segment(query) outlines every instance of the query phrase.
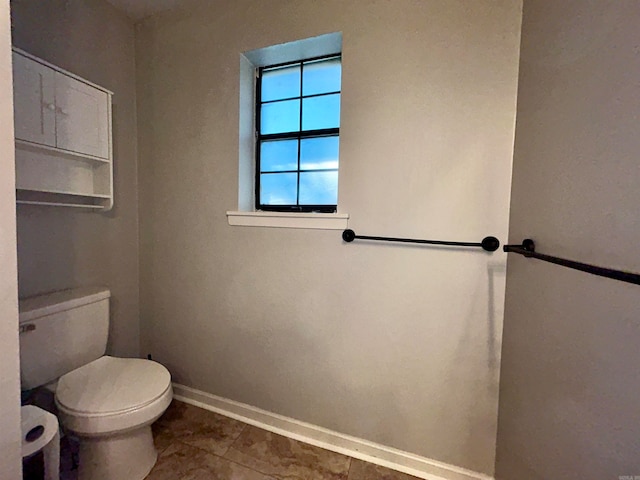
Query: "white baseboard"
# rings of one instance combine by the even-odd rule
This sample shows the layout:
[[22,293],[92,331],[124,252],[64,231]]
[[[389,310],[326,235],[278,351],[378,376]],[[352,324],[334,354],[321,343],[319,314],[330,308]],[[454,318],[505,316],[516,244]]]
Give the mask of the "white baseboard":
[[495,480],[490,476],[416,455],[355,437],[336,432],[311,424],[273,413],[248,405],[175,383],[173,385],[175,399],[215,412],[290,438],[405,473],[427,480]]

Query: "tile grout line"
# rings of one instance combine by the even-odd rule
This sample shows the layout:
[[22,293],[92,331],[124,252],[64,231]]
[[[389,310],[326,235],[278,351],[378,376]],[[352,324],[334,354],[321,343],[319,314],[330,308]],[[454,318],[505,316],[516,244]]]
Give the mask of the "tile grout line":
[[[178,438],[175,439],[171,445],[178,443],[184,446],[198,450],[206,454],[219,458],[257,473],[266,477],[267,480],[299,480],[298,477],[283,477],[278,474],[271,473],[262,471],[233,459],[227,458],[226,454],[238,440],[246,428],[247,427],[253,427],[246,423],[241,432],[227,449],[224,455],[217,454],[198,446],[187,443]],[[349,466],[345,480],[347,480],[350,473],[352,458],[347,456],[349,462]],[[185,480],[181,478],[176,480]],[[268,433],[272,433],[270,432],[264,430]],[[248,455],[254,458],[252,455]]]
[[[218,452],[214,452],[202,446],[187,443],[188,439],[174,438],[172,442],[159,452],[159,456],[163,454],[167,449],[176,444],[195,449],[205,454],[231,463],[264,476],[264,480],[272,480],[283,479],[278,475],[275,476],[268,471],[263,471],[252,464],[251,466],[244,463],[242,459],[229,458],[229,453],[234,449],[240,451],[236,447],[240,441],[241,437],[247,433],[247,429],[254,428],[269,433],[274,433],[267,430],[254,426],[238,419],[234,419],[240,428],[235,436],[229,435],[228,439],[232,440],[225,448],[221,448]],[[341,480],[349,480],[352,474],[354,458],[348,455],[343,455],[347,461],[347,468],[343,471],[344,477],[340,476]],[[198,425],[207,423],[207,419],[201,418],[198,420],[194,420]],[[313,447],[314,446],[291,439],[287,439],[301,445]],[[229,419],[229,417],[215,413],[215,417],[220,416]],[[207,410],[197,406],[191,406],[197,409]],[[324,451],[330,451],[321,447],[316,447]],[[171,428],[170,421],[165,427]],[[292,477],[292,480],[299,477]]]
[[347,470],[347,475],[346,480],[350,480],[351,475],[351,471],[353,463],[353,457],[349,457],[349,467]]
[[265,473],[243,464],[237,461],[229,459],[223,457],[219,457],[231,463],[233,463],[247,469],[260,474],[264,476],[268,479],[274,479],[274,478],[271,474]]
[[[199,446],[190,444],[179,438],[172,438],[172,441],[161,451],[163,452],[176,443],[189,448],[193,448],[207,454],[237,465],[257,473],[266,477],[266,479],[275,479],[272,475],[255,469],[238,461],[227,458],[226,455],[228,452],[239,439],[240,437],[250,425],[244,422],[238,420],[234,420],[239,424],[241,424],[241,428],[239,432],[222,454],[218,454]],[[199,425],[203,422],[199,420],[194,422]],[[160,458],[161,453],[158,451],[158,458]],[[177,480],[183,480],[182,478]]]
[[[179,439],[175,439],[173,443],[178,443],[184,446],[198,450],[207,454],[221,459],[226,461],[240,466],[247,469],[265,476],[269,479],[274,479],[272,475],[255,469],[255,468],[248,466],[238,461],[227,458],[223,455],[219,455],[200,447],[186,443]],[[230,446],[227,450],[231,448]]]
[[[304,480],[296,475],[284,475],[277,473],[262,471],[250,466],[245,465],[238,460],[234,460],[223,457],[225,459],[249,469],[267,477],[267,479],[278,480]],[[318,448],[329,453],[331,451],[325,449],[304,443],[296,440],[283,437],[289,441],[304,447]],[[282,436],[270,431],[246,423],[247,427],[262,431],[270,435]],[[352,458],[344,454],[348,461],[348,467],[346,470],[346,477],[340,477],[344,480],[348,480],[348,476],[350,471]],[[241,436],[239,435],[237,439],[233,443],[227,450],[227,452],[231,450]],[[261,460],[252,454],[251,454],[245,454],[255,460]],[[240,450],[236,449],[237,451],[241,452]],[[322,473],[317,471],[316,471],[316,473]]]
[[265,476],[269,479],[276,479],[272,474],[266,473],[244,464],[239,461],[230,459],[226,457],[227,454],[234,446],[239,440],[242,435],[247,429],[253,427],[245,422],[243,422],[236,420],[244,425],[239,435],[238,435],[227,449],[222,457],[224,459],[230,462],[234,463],[250,470]]
[[157,446],[155,443],[156,438],[154,434],[154,448],[156,449],[158,458],[159,459],[163,452],[164,453],[166,451],[173,442],[176,439],[171,439],[171,441],[161,449],[157,448]]
[[243,422],[238,421],[238,422],[243,424],[243,426],[240,432],[235,439],[231,443],[225,451],[222,457],[226,459],[227,454],[233,447],[245,431],[249,425]]

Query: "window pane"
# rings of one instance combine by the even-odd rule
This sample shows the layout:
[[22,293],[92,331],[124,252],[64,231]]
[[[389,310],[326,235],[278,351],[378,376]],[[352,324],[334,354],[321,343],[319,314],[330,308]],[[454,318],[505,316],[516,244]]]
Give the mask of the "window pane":
[[297,173],[275,173],[273,174],[261,174],[260,179],[260,203],[266,205],[295,205],[297,200]]
[[279,140],[277,141],[266,141],[261,143],[260,148],[260,168],[261,172],[268,172],[288,170],[297,170],[298,144],[298,140]]
[[329,136],[316,138],[302,139],[300,147],[300,169],[337,169],[339,164],[339,136]]
[[261,98],[261,102],[296,97],[300,97],[300,65],[287,67],[278,68],[271,70],[262,70]]
[[300,174],[300,188],[299,203],[302,205],[333,205],[337,204],[337,194],[338,172],[333,171],[329,172],[309,172]]
[[338,128],[340,121],[340,94],[322,96],[303,99],[303,107],[302,130],[309,130],[329,128]]
[[321,60],[304,64],[303,73],[303,95],[309,95],[333,92],[339,92],[341,89],[341,59],[332,59],[330,60]]
[[267,134],[289,132],[299,130],[300,100],[290,100],[288,101],[283,101],[266,104],[261,106],[261,134]]

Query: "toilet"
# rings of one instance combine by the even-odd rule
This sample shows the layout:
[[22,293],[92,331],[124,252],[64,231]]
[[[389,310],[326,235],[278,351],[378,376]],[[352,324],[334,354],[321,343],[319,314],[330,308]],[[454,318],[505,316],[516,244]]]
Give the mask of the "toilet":
[[152,469],[157,459],[157,453],[154,447],[151,426],[169,406],[173,396],[170,373],[165,367],[153,361],[133,358],[118,358],[105,355],[109,326],[109,306],[110,290],[98,287],[85,287],[28,298],[20,301],[20,358],[22,391],[44,386],[54,391],[59,420],[64,429],[79,438],[79,480],[143,480]]

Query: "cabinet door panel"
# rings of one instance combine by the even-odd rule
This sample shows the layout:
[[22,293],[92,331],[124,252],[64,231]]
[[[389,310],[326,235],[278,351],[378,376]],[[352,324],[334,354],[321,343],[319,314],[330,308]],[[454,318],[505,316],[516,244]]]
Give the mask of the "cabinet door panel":
[[109,111],[108,107],[109,97],[106,93],[73,78],[57,73],[55,80],[55,94],[57,111],[56,115],[57,147],[63,149],[82,153],[104,158],[109,158],[109,124],[108,119]]
[[15,124],[15,138],[49,146],[56,146],[55,107],[54,87],[55,83],[55,72],[50,68],[14,52],[13,57],[14,112]]

